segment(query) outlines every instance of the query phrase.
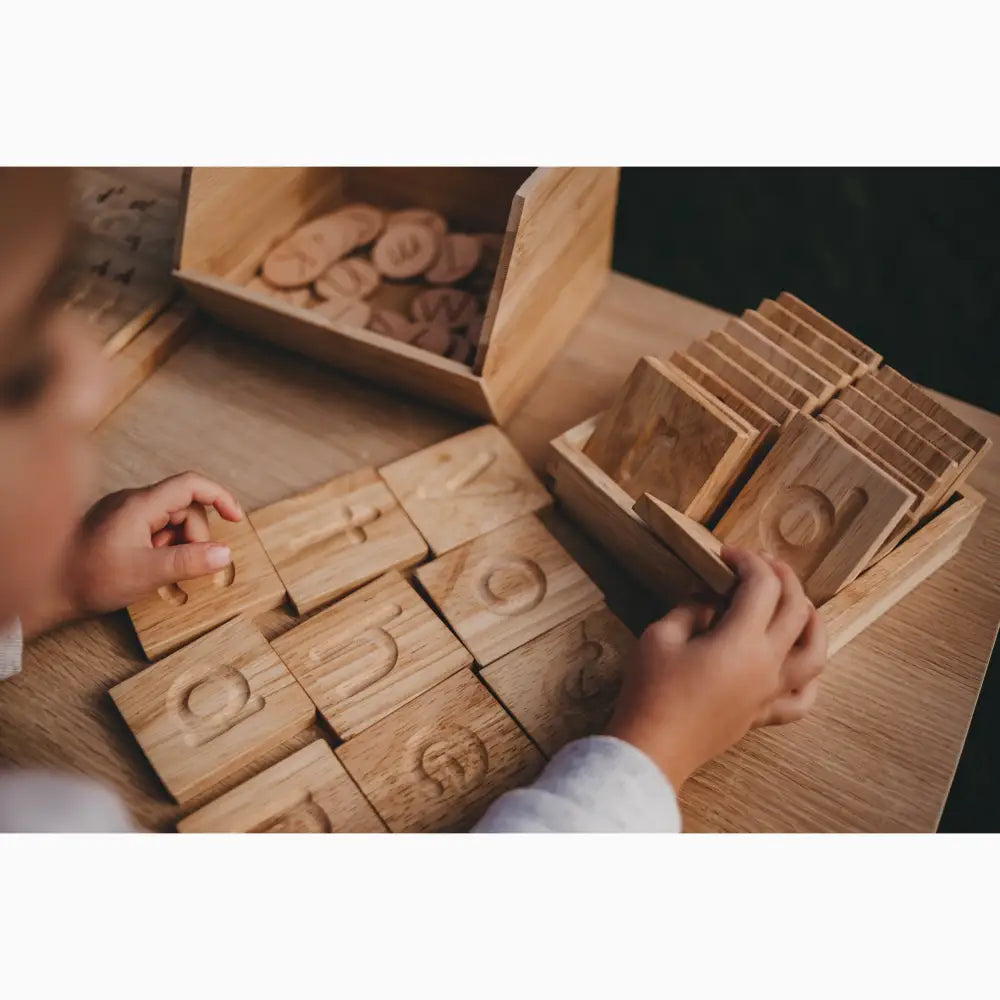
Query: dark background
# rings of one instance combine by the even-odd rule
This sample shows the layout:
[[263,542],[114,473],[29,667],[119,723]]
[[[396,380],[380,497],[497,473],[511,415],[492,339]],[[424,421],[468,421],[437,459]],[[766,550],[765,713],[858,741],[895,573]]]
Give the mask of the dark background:
[[[784,290],[792,292],[886,355],[891,364],[910,378],[993,411],[1000,411],[997,364],[1000,306],[1000,169],[820,169],[626,168],[622,173],[614,252],[614,269],[736,313]],[[940,827],[942,831],[1000,831],[1000,783],[994,765],[1000,740],[1000,679],[995,652]]]

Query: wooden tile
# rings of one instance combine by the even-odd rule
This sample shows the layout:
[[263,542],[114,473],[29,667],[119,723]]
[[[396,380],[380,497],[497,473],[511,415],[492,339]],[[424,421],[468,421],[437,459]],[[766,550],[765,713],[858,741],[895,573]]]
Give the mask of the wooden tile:
[[176,827],[180,833],[352,833],[385,832],[385,826],[324,740],[317,740],[252,778],[180,821]]
[[843,370],[807,344],[796,338],[774,322],[756,310],[746,308],[741,317],[742,322],[783,350],[824,380],[837,388],[842,388],[850,383],[852,375],[847,371]]
[[803,415],[793,420],[715,529],[716,536],[725,542],[768,551],[788,562],[798,573],[808,595],[818,606],[859,574],[893,530],[913,501],[913,495],[816,420]]
[[736,574],[722,559],[720,555],[722,544],[708,529],[649,494],[644,494],[635,504],[633,508],[659,539],[665,544],[714,592],[721,595],[727,595],[736,583]]
[[944,479],[950,484],[958,473],[958,465],[937,448],[917,433],[913,431],[882,407],[849,385],[837,396],[840,402],[866,420],[908,453],[913,459],[932,472],[939,480]]
[[182,804],[312,723],[316,708],[252,622],[240,616],[113,688],[110,696],[168,791]]
[[405,579],[394,571],[340,601],[275,639],[273,646],[337,735],[344,740],[368,727],[456,671],[472,665],[472,657]]
[[797,316],[774,300],[764,299],[759,305],[757,310],[761,315],[786,332],[798,342],[805,345],[823,357],[850,378],[856,378],[869,370],[868,366],[860,359],[826,336],[803,319]]
[[897,470],[907,479],[916,484],[925,495],[924,500],[917,505],[916,512],[920,516],[931,509],[942,489],[933,473],[913,458],[865,419],[861,417],[838,400],[833,400],[824,409],[823,414],[830,422],[863,442]]
[[417,570],[417,579],[479,663],[484,666],[578,613],[602,601],[602,593],[533,515],[480,537]]
[[869,371],[875,369],[882,361],[883,356],[789,292],[781,292],[777,298],[777,303],[794,315],[807,323],[862,362]]
[[577,616],[501,658],[483,670],[481,677],[547,756],[551,756],[565,743],[601,731],[609,719],[620,688],[624,669],[635,645],[635,638],[625,625],[605,605]]
[[303,615],[390,570],[407,568],[421,562],[428,553],[425,541],[374,468],[363,468],[336,478],[316,488],[253,512],[250,518],[298,613]]
[[819,404],[816,396],[802,388],[777,369],[757,355],[747,350],[727,333],[716,330],[708,335],[707,342],[757,378],[775,392],[796,409],[802,412],[812,412]]
[[336,754],[392,832],[464,831],[474,824],[501,792],[529,783],[543,767],[543,757],[511,718],[471,672],[459,672],[338,748]]
[[920,386],[910,381],[893,368],[885,366],[875,371],[875,377],[882,383],[938,424],[972,450],[975,454],[961,474],[963,479],[969,476],[991,447],[991,440],[966,423],[934,399]]
[[820,377],[810,368],[794,357],[790,353],[754,328],[750,323],[742,319],[733,318],[726,321],[724,331],[746,349],[759,357],[788,378],[795,384],[817,399],[819,403],[824,403],[832,397],[837,388],[836,384]]
[[601,417],[583,452],[633,498],[649,491],[698,520],[708,516],[725,492],[725,488],[748,458],[754,437],[706,399],[705,394],[676,368],[649,356],[639,361],[606,412]]
[[708,392],[717,398],[759,431],[763,442],[768,445],[772,443],[779,429],[779,423],[746,396],[733,387],[700,362],[682,352],[674,352],[670,359],[671,363]]
[[748,398],[782,426],[786,425],[799,411],[755,376],[739,365],[706,341],[702,340],[691,343],[686,353]]
[[434,554],[439,555],[491,530],[550,504],[553,500],[504,433],[494,425],[485,425],[446,440],[380,469],[380,473],[429,544]]
[[281,605],[285,597],[285,589],[248,519],[234,523],[225,521],[212,509],[207,512],[212,540],[230,546],[233,564],[218,573],[162,588],[128,607],[128,611],[145,654],[151,661],[172,651],[241,613],[250,617]]

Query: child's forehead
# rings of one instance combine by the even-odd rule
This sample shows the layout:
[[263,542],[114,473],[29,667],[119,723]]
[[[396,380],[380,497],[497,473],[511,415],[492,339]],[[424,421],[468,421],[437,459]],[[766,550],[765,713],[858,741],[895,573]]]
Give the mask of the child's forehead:
[[21,318],[29,314],[62,258],[69,234],[72,187],[70,171],[60,169],[0,168],[0,342],[5,344],[20,331],[16,329]]

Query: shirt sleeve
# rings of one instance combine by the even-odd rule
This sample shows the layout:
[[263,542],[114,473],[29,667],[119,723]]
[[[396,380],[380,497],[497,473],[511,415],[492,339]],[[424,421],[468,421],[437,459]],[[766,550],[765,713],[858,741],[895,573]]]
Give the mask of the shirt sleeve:
[[72,775],[30,770],[0,770],[0,833],[19,832],[103,833],[138,832],[123,804],[112,790],[94,781]]
[[15,619],[12,623],[5,625],[0,625],[0,682],[20,672],[22,655],[22,634],[19,620]]
[[473,831],[479,833],[547,832],[681,832],[681,818],[674,790],[659,768],[644,754],[630,744],[610,736],[593,736],[570,743],[556,754],[532,786],[507,792],[493,803]]

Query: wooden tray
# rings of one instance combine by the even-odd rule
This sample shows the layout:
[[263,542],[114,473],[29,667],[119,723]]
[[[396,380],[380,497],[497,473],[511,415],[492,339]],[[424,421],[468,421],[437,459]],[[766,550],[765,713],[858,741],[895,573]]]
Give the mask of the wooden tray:
[[[616,168],[485,168],[197,168],[190,172],[182,201],[183,223],[174,272],[190,293],[210,313],[229,325],[373,380],[399,387],[429,401],[500,422],[510,415],[566,341],[603,286],[609,270],[618,180]],[[360,327],[326,323],[306,309],[261,297],[243,288],[268,250],[306,220],[355,200],[397,208],[418,206],[440,210],[457,228],[506,233],[488,303],[477,356],[471,367]]]
[[[634,501],[627,493],[582,452],[598,421],[596,415],[551,441],[548,471],[554,482],[554,492],[568,513],[622,565],[631,575],[671,606],[704,587],[698,577],[659,539],[632,509]],[[829,651],[832,656],[957,552],[984,504],[984,497],[965,483],[946,505],[895,549],[820,607],[829,635]]]

